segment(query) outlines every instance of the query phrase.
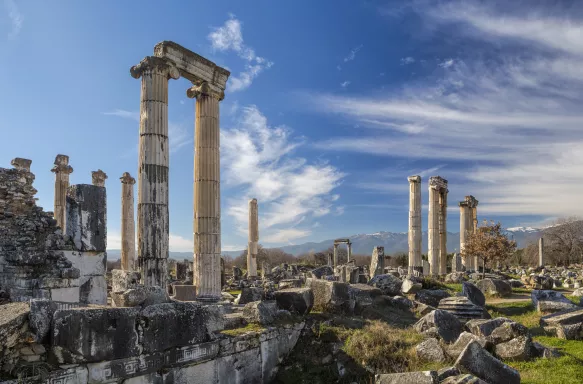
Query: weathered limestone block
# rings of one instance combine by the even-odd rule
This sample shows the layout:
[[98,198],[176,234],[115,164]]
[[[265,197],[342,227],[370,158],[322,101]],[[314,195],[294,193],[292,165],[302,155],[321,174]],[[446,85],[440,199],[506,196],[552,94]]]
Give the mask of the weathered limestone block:
[[0,359],[6,351],[14,347],[24,339],[28,326],[28,318],[30,310],[28,303],[10,303],[0,306]]
[[489,384],[482,380],[477,377],[470,374],[463,374],[461,375],[451,376],[440,382],[440,384]]
[[82,184],[69,186],[67,193],[67,209],[66,234],[71,237],[78,251],[90,251],[105,252],[107,247],[106,194],[105,188],[92,185]]
[[280,290],[275,292],[275,299],[279,308],[301,315],[305,315],[309,314],[314,304],[314,296],[312,290],[309,288],[287,288],[289,289]]
[[280,328],[276,337],[265,339],[261,335],[260,339],[261,345],[262,375],[264,384],[265,383],[271,382],[276,375],[279,365],[294,348],[299,338],[305,323],[295,324],[292,328]]
[[81,281],[86,280],[79,286],[79,301],[84,304],[107,305],[107,285],[106,281],[105,276],[86,276],[80,278]]
[[468,371],[478,377],[489,383],[520,384],[520,375],[518,371],[503,363],[494,357],[489,353],[476,341],[471,341],[462,352],[456,361],[455,366]]
[[405,278],[404,278],[402,283],[401,290],[404,294],[411,294],[416,293],[422,289],[422,283],[412,279],[412,278],[407,277]]
[[279,283],[278,287],[280,290],[290,288],[300,288],[302,285],[302,280],[298,279],[283,279],[285,280],[280,280]]
[[441,300],[437,309],[445,310],[451,313],[462,322],[464,323],[472,319],[479,319],[490,318],[489,313],[482,307],[478,306],[473,303],[466,297],[449,297]]
[[382,295],[382,291],[380,289],[364,284],[352,284],[348,286],[348,293],[350,300],[354,302],[355,310],[358,314],[367,307],[372,305],[375,298]]
[[531,358],[532,342],[530,336],[519,336],[509,341],[502,343],[496,345],[495,350],[495,354],[499,357],[503,359],[509,359],[519,361],[523,361],[527,360]]
[[277,315],[277,310],[278,310],[276,301],[254,301],[256,302],[247,303],[243,310],[243,315],[246,321],[254,323],[258,323],[262,325],[269,325],[273,323]]
[[417,322],[413,327],[419,332],[426,332],[435,333],[447,343],[455,342],[463,330],[463,325],[455,316],[446,311],[437,309],[426,315]]
[[428,290],[424,289],[419,291],[415,294],[415,300],[433,307],[438,307],[441,300],[445,298],[450,297],[450,295],[447,291],[443,290]]
[[484,295],[480,289],[473,284],[469,282],[462,282],[462,295],[468,298],[474,304],[482,307],[485,306],[486,300]]
[[244,351],[219,358],[217,362],[218,383],[241,384],[249,382],[261,382],[262,372],[261,347],[257,347]]
[[446,349],[447,354],[453,359],[457,359],[461,353],[466,347],[470,342],[475,341],[479,343],[482,347],[487,349],[490,348],[491,344],[487,339],[487,338],[474,335],[468,332],[462,332],[456,341],[451,346]]
[[333,311],[342,310],[344,305],[348,302],[349,298],[348,287],[347,283],[336,282],[316,279],[307,279],[306,284],[312,291],[314,296],[314,308],[326,311]]
[[534,305],[538,312],[553,312],[562,311],[568,309],[577,309],[578,307],[574,304],[562,294],[558,292],[550,290],[533,290],[531,293],[531,298]]
[[417,355],[421,360],[431,362],[442,362],[446,360],[445,355],[443,350],[438,340],[434,338],[429,338],[416,346],[415,349]]
[[86,362],[95,362],[105,360],[111,360],[136,356],[140,353],[138,342],[138,335],[136,324],[139,314],[139,310],[134,308],[78,308],[74,309],[57,310],[54,314],[52,329],[52,358],[60,364],[72,364]]
[[112,292],[121,292],[138,287],[140,282],[141,277],[139,271],[129,271],[113,269],[112,272]]
[[530,334],[528,328],[521,324],[516,322],[506,322],[501,325],[493,330],[491,334],[488,336],[488,340],[495,344],[504,343],[516,338],[521,337],[530,337]]
[[446,378],[459,375],[460,374],[459,370],[455,367],[446,367],[439,370],[438,371],[438,381],[439,383],[443,382]]
[[396,296],[401,294],[402,281],[397,277],[390,274],[383,274],[373,277],[367,284],[380,289],[385,295]]
[[466,328],[473,334],[478,336],[485,337],[490,336],[495,329],[499,327],[503,324],[507,322],[514,322],[507,318],[501,317],[493,319],[487,319],[483,320],[481,319],[477,319],[471,320],[466,323]]
[[142,344],[144,353],[153,353],[174,347],[178,347],[210,341],[211,333],[224,328],[223,316],[218,307],[212,306],[202,306],[198,303],[190,302],[175,302],[152,305],[145,308],[141,314],[141,319],[144,323],[143,328]]
[[372,278],[378,275],[384,274],[384,264],[385,258],[384,251],[384,247],[378,246],[373,248],[372,256],[371,260],[370,269],[370,277]]
[[54,301],[66,302],[71,303],[80,303],[80,287],[72,287],[70,288],[57,288],[49,290],[50,294],[49,297],[42,297],[45,298],[49,298]]
[[540,317],[540,325],[544,327],[545,326],[554,326],[560,324],[566,325],[570,324],[574,324],[578,323],[583,322],[583,308],[574,308],[565,310],[544,316]]
[[185,301],[195,301],[196,299],[196,287],[192,285],[175,285],[173,286],[174,290],[174,294],[175,293],[173,297],[174,300]]
[[438,376],[437,371],[421,371],[419,372],[396,373],[386,374],[377,374],[375,377],[375,384],[436,384],[439,382],[437,380]]
[[512,287],[506,281],[495,279],[486,278],[477,282],[476,286],[486,295],[504,297],[510,296],[512,293]]
[[570,324],[559,324],[555,326],[556,330],[556,337],[567,340],[583,340],[583,322],[580,323]]
[[264,292],[262,288],[254,287],[251,287],[247,288],[243,288],[239,296],[238,304],[246,304],[251,302],[258,301],[262,300],[264,297]]
[[30,302],[30,307],[29,322],[31,330],[34,334],[34,342],[47,344],[48,342],[54,312],[60,309],[70,309],[79,307],[79,304],[75,303],[59,302],[46,299],[32,299]]

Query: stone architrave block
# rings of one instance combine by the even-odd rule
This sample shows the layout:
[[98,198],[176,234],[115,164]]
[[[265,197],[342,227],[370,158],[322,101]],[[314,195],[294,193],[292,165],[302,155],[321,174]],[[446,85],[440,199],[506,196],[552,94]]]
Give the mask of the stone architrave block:
[[139,354],[137,323],[139,315],[139,309],[131,308],[79,308],[75,309],[57,310],[54,314],[52,326],[52,336],[53,356],[59,364],[71,364],[87,362],[94,362],[131,357]]
[[195,301],[196,299],[196,286],[190,285],[174,285],[174,291],[175,293],[173,297],[174,300],[185,301]]
[[129,289],[134,289],[138,287],[140,283],[141,276],[139,271],[129,271],[114,269],[112,272],[112,292],[123,292]]
[[52,301],[47,299],[31,299],[30,304],[29,325],[34,334],[34,342],[42,344],[48,344],[49,340],[48,336],[50,331],[54,312],[60,309],[64,309],[79,308],[79,303],[72,303]]
[[80,287],[73,287],[71,288],[58,288],[50,289],[50,296],[51,300],[56,301],[72,303],[80,303]]
[[106,208],[106,189],[102,187],[85,184],[71,185],[67,192],[67,197],[66,210],[67,214],[66,227],[66,234],[71,237],[78,251],[92,251],[105,252],[107,243]]
[[88,304],[103,305],[107,305],[107,285],[106,281],[105,276],[87,276],[82,280],[86,280],[79,288],[80,303]]

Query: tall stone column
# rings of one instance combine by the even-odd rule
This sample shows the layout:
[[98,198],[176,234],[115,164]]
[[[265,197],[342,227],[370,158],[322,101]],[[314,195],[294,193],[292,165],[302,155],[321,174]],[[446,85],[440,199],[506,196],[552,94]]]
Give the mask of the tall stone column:
[[447,272],[447,199],[448,191],[447,187],[441,189],[439,197],[440,208],[439,211],[439,215],[440,253],[440,264],[439,271],[440,275],[445,275]]
[[166,289],[167,279],[167,261],[169,254],[169,222],[168,199],[169,155],[168,128],[168,79],[179,79],[179,71],[175,66],[165,59],[148,55],[137,65],[130,69],[131,76],[137,79],[141,77],[141,90],[139,140],[138,173],[138,263],[142,278],[142,283],[146,286],[159,286]]
[[134,208],[134,194],[133,187],[136,181],[128,172],[125,172],[120,179],[122,184],[121,201],[121,265],[122,269],[128,271],[134,269],[135,253],[135,231]]
[[105,180],[107,179],[107,175],[100,169],[97,171],[92,171],[92,184],[95,186],[101,187],[105,187]]
[[[473,227],[473,224],[470,228],[471,213],[467,201],[459,202],[460,212],[460,253],[463,253],[467,239]],[[468,271],[475,269],[472,257],[467,256],[462,258],[462,263]]]
[[347,262],[350,262],[352,254],[352,243],[348,242],[347,245]]
[[73,172],[73,168],[69,164],[69,157],[65,155],[60,154],[55,157],[54,166],[51,170],[51,172],[55,173],[55,183],[54,206],[54,217],[57,222],[57,224],[62,230],[64,234],[66,230],[66,198],[69,185],[69,175]]
[[221,235],[220,210],[220,140],[219,117],[219,103],[224,97],[224,92],[214,89],[207,81],[192,87],[187,91],[188,98],[196,98],[195,117],[194,197],[194,283],[197,287],[199,301],[218,301],[221,297],[220,273]]
[[414,270],[417,271],[422,272],[422,256],[421,258],[422,248],[421,207],[421,176],[409,176],[408,180],[410,184],[409,223],[408,237],[409,253],[409,261],[408,265],[410,274],[412,274]]
[[544,240],[542,236],[540,239],[539,237],[539,259],[538,263],[539,267],[544,267]]
[[248,277],[253,277],[257,276],[257,265],[258,243],[259,239],[258,222],[258,205],[257,200],[255,198],[249,201],[249,209],[248,232],[248,244],[247,263]]
[[340,244],[334,243],[333,254],[333,268],[335,268],[339,265],[338,260],[338,245]]
[[[476,233],[478,229],[477,208],[478,202],[473,196],[469,196],[470,200],[471,220],[472,229],[472,233]],[[478,271],[479,263],[480,265],[478,256],[474,256],[474,262],[473,260],[475,270]]]

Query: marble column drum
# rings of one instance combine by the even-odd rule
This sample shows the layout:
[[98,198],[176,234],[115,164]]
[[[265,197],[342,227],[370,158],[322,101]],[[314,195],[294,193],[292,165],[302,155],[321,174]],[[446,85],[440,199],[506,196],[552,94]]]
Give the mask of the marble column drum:
[[447,272],[447,200],[448,192],[447,187],[440,190],[439,201],[440,205],[439,214],[439,229],[440,241],[439,239],[440,247],[440,257],[439,274],[444,276]]
[[137,181],[126,171],[120,179],[122,184],[121,197],[121,266],[122,270],[130,271],[134,269],[135,255],[135,230],[134,207],[134,185]]
[[66,198],[69,182],[70,175],[73,171],[73,169],[69,164],[69,156],[60,154],[55,157],[54,166],[51,170],[51,172],[55,173],[55,182],[54,205],[54,217],[57,222],[57,224],[65,233],[66,229]]
[[178,70],[172,63],[165,59],[148,55],[137,65],[131,68],[130,73],[136,79],[141,78],[141,89],[138,170],[138,264],[142,279],[142,283],[146,286],[159,286],[166,289],[167,281],[167,261],[169,254],[169,222],[168,199],[169,165],[168,118],[168,79],[178,79],[180,75]]
[[197,287],[198,299],[204,301],[218,301],[221,297],[220,270],[221,240],[220,180],[220,140],[219,117],[219,103],[224,97],[224,93],[215,91],[206,81],[192,87],[187,92],[188,98],[196,98],[195,109],[195,149],[194,172],[194,221],[193,226],[194,248],[194,283]]
[[421,209],[421,176],[410,176],[408,179],[410,188],[409,201],[409,220],[408,237],[409,255],[408,266],[410,275],[414,271],[422,272],[422,232]]

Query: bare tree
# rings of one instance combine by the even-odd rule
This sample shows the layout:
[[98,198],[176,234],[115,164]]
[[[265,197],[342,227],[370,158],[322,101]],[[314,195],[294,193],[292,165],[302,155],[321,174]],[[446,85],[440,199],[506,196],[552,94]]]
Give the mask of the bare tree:
[[482,278],[485,278],[485,271],[486,263],[492,264],[497,261],[503,261],[516,251],[516,242],[513,240],[509,240],[507,235],[503,231],[500,223],[497,223],[484,221],[483,225],[477,229],[475,233],[470,234],[461,253],[463,257],[471,257],[476,256],[482,260],[483,271]]
[[545,258],[551,262],[558,265],[568,265],[582,260],[583,248],[583,221],[577,217],[571,217],[567,218],[561,218],[555,221],[554,225],[544,230],[543,234]]

